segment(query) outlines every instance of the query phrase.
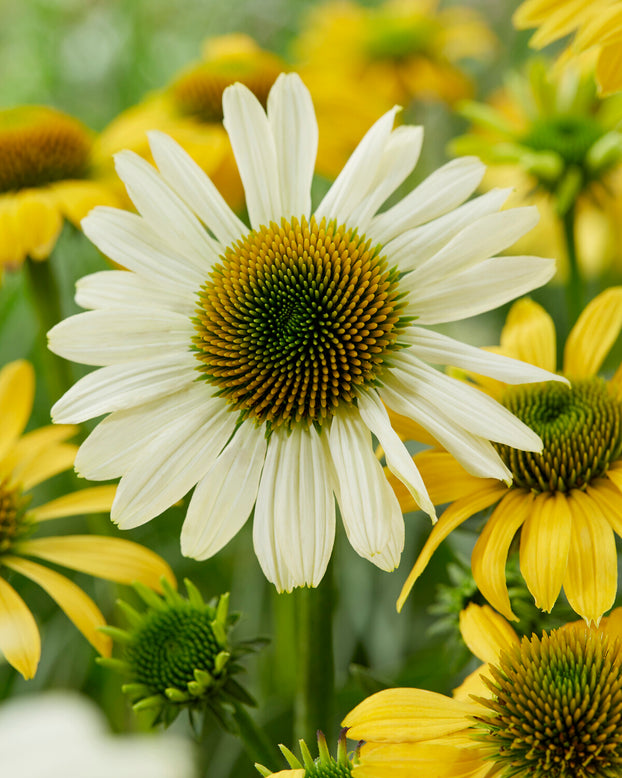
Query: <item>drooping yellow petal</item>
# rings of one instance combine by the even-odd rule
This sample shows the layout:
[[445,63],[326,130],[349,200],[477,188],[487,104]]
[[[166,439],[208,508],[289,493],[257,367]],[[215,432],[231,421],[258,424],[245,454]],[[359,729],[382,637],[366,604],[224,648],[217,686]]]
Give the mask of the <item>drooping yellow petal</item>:
[[360,753],[360,765],[355,766],[352,772],[353,778],[412,778],[416,776],[425,776],[429,778],[477,778],[486,774],[490,768],[490,764],[484,761],[484,753],[476,748],[463,748],[433,743],[393,743],[389,744],[367,743],[362,746]]
[[270,778],[304,778],[305,774],[305,768],[301,769],[286,769],[275,773],[271,773]]
[[470,651],[483,662],[488,663],[498,662],[500,652],[519,642],[518,636],[509,623],[502,616],[487,605],[480,606],[471,602],[466,608],[462,610],[459,617],[461,634]]
[[598,506],[615,533],[622,537],[622,471],[610,471],[606,474],[610,477],[615,475],[610,481],[609,478],[598,479],[594,481],[587,487],[586,492]]
[[479,589],[491,605],[510,620],[518,620],[511,608],[506,582],[505,567],[509,548],[514,536],[527,518],[534,498],[530,493],[521,489],[509,490],[488,520],[473,549],[471,560],[472,572]]
[[565,347],[563,372],[573,378],[587,377],[597,373],[622,328],[622,287],[612,287],[600,294],[587,305],[569,334]]
[[117,490],[116,485],[105,485],[80,490],[63,496],[29,510],[29,514],[38,522],[56,518],[95,513],[109,513]]
[[106,622],[100,610],[88,595],[74,583],[60,574],[43,566],[28,560],[6,555],[3,559],[3,564],[25,576],[39,585],[48,593],[87,639],[101,655],[110,656],[112,648],[112,642],[110,638],[99,631],[99,627],[105,626]]
[[467,700],[471,699],[471,695],[482,697],[490,697],[491,693],[489,688],[483,680],[485,678],[492,682],[495,681],[490,670],[490,664],[483,664],[467,676],[461,684],[453,690],[453,697],[458,700]]
[[481,708],[477,703],[458,701],[434,692],[412,688],[395,688],[384,690],[369,697],[352,710],[342,722],[342,726],[348,727],[347,737],[351,739],[378,742],[409,742],[413,743],[446,736],[466,730],[471,726],[467,717],[481,712]]
[[428,431],[416,422],[409,418],[396,413],[389,408],[387,408],[392,427],[402,440],[414,440],[432,446],[438,446],[438,442],[431,435]]
[[569,603],[573,609],[589,623],[593,622],[597,624],[604,613],[612,607],[617,589],[617,557],[613,530],[595,501],[590,496],[579,490],[573,490],[568,499],[572,515],[572,534],[567,571],[563,586]]
[[34,371],[30,363],[24,360],[18,360],[8,364],[0,370],[0,460],[4,457],[24,430],[31,413],[35,386]]
[[497,481],[494,481],[493,485],[486,486],[461,499],[457,500],[445,510],[432,530],[402,589],[397,602],[397,610],[400,611],[414,584],[425,568],[434,552],[445,538],[456,528],[474,514],[489,507],[503,497],[508,490]]
[[78,448],[75,444],[62,443],[42,450],[36,458],[18,463],[13,472],[14,480],[18,482],[25,491],[60,473],[72,468]]
[[622,44],[619,40],[611,43],[603,47],[599,54],[596,66],[596,78],[601,96],[604,97],[613,94],[622,90]]
[[528,298],[524,298],[513,304],[509,312],[501,334],[501,345],[504,353],[509,352],[518,359],[535,365],[551,372],[555,372],[556,366],[556,336],[554,322],[548,313],[538,304]]
[[566,496],[559,492],[538,494],[533,501],[531,512],[522,527],[520,545],[520,569],[529,589],[535,600],[536,606],[545,611],[550,612],[560,593],[566,573],[572,528],[572,520]]
[[19,553],[40,558],[75,570],[120,583],[129,584],[138,581],[157,591],[161,591],[160,577],[164,576],[172,585],[176,585],[175,577],[170,567],[158,554],[135,542],[118,538],[81,535],[67,536],[38,538],[21,542],[16,547]]
[[573,48],[578,51],[585,49],[597,44],[604,45],[622,39],[622,8],[619,2],[611,5],[609,8],[603,9],[598,13],[594,13],[589,20],[578,32],[573,43]]
[[51,253],[59,237],[63,224],[63,219],[49,196],[41,191],[33,190],[26,190],[15,199],[15,217],[17,228],[23,237],[22,241],[26,254],[36,260],[46,259]]
[[81,180],[67,180],[55,184],[52,188],[51,193],[60,212],[78,228],[82,219],[96,206],[120,206],[120,200],[113,192],[112,185],[106,185],[97,181]]
[[9,663],[23,675],[26,680],[34,677],[40,658],[41,648],[39,631],[31,612],[17,592],[0,576],[0,651]]
[[430,498],[435,505],[439,505],[461,499],[483,487],[491,487],[500,483],[494,479],[482,479],[469,474],[448,452],[431,449],[415,455],[414,460],[427,488]]

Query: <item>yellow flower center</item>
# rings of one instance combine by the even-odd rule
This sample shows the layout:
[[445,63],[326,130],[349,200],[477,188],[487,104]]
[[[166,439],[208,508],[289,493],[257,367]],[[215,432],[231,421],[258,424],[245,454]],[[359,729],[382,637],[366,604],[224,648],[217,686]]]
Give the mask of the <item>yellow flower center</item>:
[[30,500],[22,494],[20,489],[16,487],[10,487],[7,479],[0,480],[0,555],[8,552],[16,541],[23,538],[30,533],[33,525],[28,519],[26,513],[26,508]]
[[525,778],[613,778],[622,774],[622,651],[619,639],[611,640],[604,634],[581,626],[523,639],[521,643],[501,655],[498,667],[491,668],[494,681],[486,682],[493,694],[492,699],[477,698],[489,711],[477,717],[472,736],[484,746],[495,769],[489,774],[507,778],[518,776]]
[[193,117],[202,122],[211,123],[219,123],[223,121],[222,100],[224,90],[233,83],[240,82],[249,88],[265,108],[269,91],[283,68],[279,60],[264,53],[260,63],[244,59],[228,58],[220,62],[211,62],[200,64],[174,81],[169,88],[169,92],[180,114]]
[[352,403],[357,388],[375,383],[380,375],[389,352],[396,348],[397,330],[403,323],[398,315],[403,304],[398,300],[397,271],[389,269],[385,258],[363,236],[324,219],[319,223],[312,217],[310,222],[294,218],[253,231],[228,248],[199,294],[195,344],[201,372],[244,417],[252,416],[273,426],[295,422],[318,423],[333,415],[339,403]]
[[83,178],[87,175],[92,144],[90,132],[79,122],[71,117],[49,108],[32,106],[0,111],[0,193],[43,186],[57,181]]
[[543,442],[543,453],[524,452],[505,445],[495,444],[496,449],[513,475],[513,486],[540,492],[567,492],[572,489],[583,489],[594,479],[604,475],[612,462],[622,456],[622,405],[609,391],[607,383],[598,377],[576,380],[568,387],[556,382],[509,388],[502,398],[502,403],[541,437]]

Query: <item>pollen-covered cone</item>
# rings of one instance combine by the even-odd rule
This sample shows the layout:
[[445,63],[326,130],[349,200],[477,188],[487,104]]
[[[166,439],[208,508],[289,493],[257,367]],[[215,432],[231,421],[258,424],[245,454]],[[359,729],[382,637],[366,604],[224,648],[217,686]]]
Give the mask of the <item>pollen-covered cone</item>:
[[57,518],[109,511],[115,494],[114,486],[99,486],[70,493],[31,508],[29,490],[73,466],[77,446],[66,441],[79,430],[69,425],[43,427],[23,434],[31,412],[34,393],[34,371],[28,362],[17,360],[0,369],[0,558],[0,654],[27,679],[34,677],[40,657],[40,634],[32,613],[13,585],[16,573],[39,585],[62,609],[100,654],[107,655],[111,649],[111,640],[98,629],[105,625],[104,617],[92,599],[68,578],[40,563],[47,562],[120,583],[139,581],[152,588],[159,588],[162,575],[174,584],[173,574],[166,562],[153,552],[133,542],[117,538],[88,535],[32,536],[40,527],[47,527],[47,522]]
[[174,141],[157,131],[149,136],[157,170],[130,151],[117,155],[117,168],[139,213],[99,208],[83,221],[85,232],[103,252],[130,270],[98,273],[78,282],[77,302],[90,310],[63,321],[49,332],[50,349],[67,358],[103,367],[80,380],[52,409],[55,422],[76,422],[109,413],[81,446],[75,466],[83,476],[97,480],[122,476],[110,517],[123,528],[135,527],[155,517],[195,487],[181,535],[182,553],[202,560],[214,554],[234,536],[254,509],[253,543],[264,573],[281,591],[320,582],[335,540],[335,497],[350,541],[358,553],[386,571],[397,566],[405,537],[400,507],[373,452],[372,435],[382,444],[388,466],[431,516],[435,512],[415,465],[390,424],[386,405],[433,431],[474,475],[509,480],[510,474],[489,440],[538,451],[540,439],[488,396],[431,368],[426,362],[450,363],[512,382],[549,380],[550,373],[437,335],[425,325],[458,320],[488,310],[546,282],[554,272],[554,260],[526,257],[495,257],[538,220],[535,208],[498,212],[508,191],[496,191],[466,203],[483,175],[483,165],[473,157],[449,162],[388,210],[378,210],[415,167],[423,138],[421,127],[394,127],[395,107],[372,126],[323,200],[312,210],[310,191],[319,134],[310,95],[297,74],[280,75],[268,98],[267,109],[240,83],[224,91],[223,117],[245,188],[250,227],[233,214],[208,178]]
[[[479,511],[495,506],[477,540],[471,558],[473,576],[484,597],[507,618],[515,620],[507,590],[505,565],[513,538],[520,531],[520,570],[539,608],[550,612],[563,587],[570,606],[588,622],[597,621],[613,605],[617,590],[617,559],[615,535],[622,535],[622,368],[608,381],[596,375],[622,329],[622,287],[613,287],[600,294],[584,309],[565,344],[562,374],[570,384],[550,383],[518,388],[471,374],[487,397],[496,397],[543,438],[542,453],[525,453],[503,445],[495,445],[514,478],[510,484],[473,478],[457,459],[439,445],[414,457],[435,504],[449,503],[430,535],[401,593],[399,608],[440,543],[456,528]],[[540,306],[529,300],[520,300],[511,308],[497,351],[552,371],[556,364],[556,342],[554,322]],[[400,491],[403,510],[413,508],[412,500]],[[408,435],[408,422],[394,422],[403,435]]]

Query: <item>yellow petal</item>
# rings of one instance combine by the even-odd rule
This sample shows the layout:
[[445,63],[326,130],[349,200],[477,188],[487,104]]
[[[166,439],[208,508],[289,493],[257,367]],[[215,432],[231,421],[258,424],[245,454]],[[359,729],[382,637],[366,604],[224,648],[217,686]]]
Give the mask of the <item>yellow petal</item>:
[[494,479],[483,479],[470,475],[448,452],[431,449],[418,454],[413,458],[421,474],[432,502],[437,505],[455,501],[475,492],[481,488],[498,485],[498,481]]
[[498,501],[507,491],[506,487],[500,485],[498,481],[494,481],[492,485],[486,486],[461,499],[456,501],[445,510],[432,530],[402,589],[397,602],[397,610],[400,611],[414,584],[425,568],[434,552],[445,538],[457,527],[473,515]]
[[305,774],[305,768],[301,769],[287,769],[270,774],[270,778],[304,778]]
[[460,614],[460,632],[469,649],[477,658],[486,663],[497,663],[501,651],[507,650],[519,641],[518,637],[512,627],[502,616],[487,605],[480,606],[471,602]]
[[596,78],[599,86],[600,92],[603,97],[607,96],[622,90],[622,43],[618,40],[602,48],[599,55],[596,66]]
[[0,195],[0,271],[4,268],[15,269],[21,265],[25,259],[27,253],[23,244],[24,236],[20,231],[16,218],[16,201],[14,195]]
[[413,440],[434,446],[438,446],[438,442],[431,435],[428,431],[416,422],[409,418],[396,413],[389,408],[387,408],[392,427],[402,440]]
[[474,578],[481,592],[495,609],[511,620],[518,620],[512,611],[506,584],[505,567],[510,544],[514,536],[529,515],[533,498],[531,494],[521,489],[509,490],[488,520],[473,549],[471,563]]
[[112,640],[101,632],[98,628],[106,625],[105,619],[96,605],[86,593],[70,580],[56,572],[31,561],[12,556],[5,556],[3,560],[3,564],[28,578],[43,588],[56,602],[80,631],[101,655],[110,656],[112,648]]
[[549,613],[559,596],[566,573],[572,528],[572,520],[566,496],[557,491],[553,494],[540,494],[533,500],[532,509],[521,530],[520,551],[520,569],[530,591],[534,597],[537,607]]
[[28,461],[21,461],[14,469],[14,480],[19,481],[24,491],[56,475],[72,468],[78,448],[75,444],[60,444],[42,450],[37,457]]
[[73,425],[49,425],[24,434],[15,444],[0,463],[0,471],[11,475],[12,481],[17,481],[19,474],[24,470],[28,470],[44,451],[57,445],[78,432],[79,428]]
[[610,480],[604,478],[593,481],[591,485],[587,487],[586,492],[599,507],[603,515],[617,535],[622,536],[622,471],[610,471],[606,474],[610,477],[614,474],[614,478]]
[[37,190],[27,190],[16,199],[16,211],[15,216],[17,227],[20,232],[25,252],[35,260],[42,260],[47,258],[52,251],[59,237],[63,224],[63,220],[61,215],[51,199]]
[[501,336],[501,345],[504,352],[509,351],[517,358],[552,372],[556,370],[556,338],[555,327],[552,319],[542,306],[529,299],[525,298],[518,301],[510,308]]
[[79,490],[63,496],[30,510],[29,513],[37,522],[56,518],[95,513],[109,513],[116,493],[117,485],[106,485]]
[[572,515],[572,535],[568,561],[567,574],[563,585],[569,603],[573,609],[589,623],[593,621],[597,624],[605,611],[611,608],[615,599],[617,587],[617,558],[613,531],[596,503],[590,496],[579,490],[572,490],[568,500]]
[[483,680],[485,678],[494,683],[494,679],[491,673],[489,664],[483,664],[467,676],[461,684],[453,690],[453,698],[460,700],[467,700],[471,699],[471,695],[482,697],[490,697],[491,693],[489,688]]
[[17,544],[20,553],[40,558],[75,570],[120,583],[129,584],[138,581],[157,591],[161,591],[160,579],[163,575],[172,585],[176,585],[174,574],[167,563],[153,551],[133,541],[117,538],[81,535],[38,538]]
[[24,430],[30,416],[34,395],[35,384],[34,371],[30,363],[24,360],[18,360],[8,364],[0,370],[0,440],[0,460],[4,457]]
[[0,576],[0,650],[8,662],[28,680],[34,677],[39,662],[41,649],[39,632],[32,614],[18,593]]
[[490,764],[484,761],[484,753],[476,748],[460,748],[449,745],[439,745],[435,743],[396,743],[387,744],[367,743],[362,746],[360,753],[360,765],[354,767],[352,772],[353,778],[408,778],[423,776],[429,778],[477,778],[490,770]]
[[593,14],[590,19],[577,34],[573,43],[573,49],[578,51],[586,49],[594,45],[603,45],[608,44],[614,41],[619,41],[622,37],[622,8],[618,2],[603,10],[598,13]]
[[470,722],[467,717],[481,712],[481,707],[473,702],[458,701],[440,694],[425,690],[410,688],[395,688],[381,691],[367,698],[350,712],[341,724],[349,730],[347,734],[349,739],[379,742],[417,742],[447,736],[470,728]]
[[573,378],[587,377],[597,373],[622,328],[622,287],[611,287],[590,302],[582,312],[567,339],[564,354],[564,373]]
[[114,193],[112,188],[96,181],[67,180],[58,183],[52,187],[52,195],[59,209],[69,221],[79,228],[81,220],[96,206],[102,205],[115,207],[120,205],[119,199]]

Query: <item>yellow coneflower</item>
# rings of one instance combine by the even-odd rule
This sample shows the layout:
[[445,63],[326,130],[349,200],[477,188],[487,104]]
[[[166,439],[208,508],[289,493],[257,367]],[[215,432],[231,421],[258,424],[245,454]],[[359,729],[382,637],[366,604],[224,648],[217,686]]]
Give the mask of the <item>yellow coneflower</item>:
[[115,193],[115,183],[103,175],[96,136],[78,120],[52,108],[41,106],[23,106],[0,111],[0,279],[4,269],[18,267],[27,256],[37,261],[46,259],[54,248],[65,219],[78,226],[82,218],[96,205],[118,205],[119,200]]
[[78,446],[65,441],[78,430],[71,425],[49,426],[22,434],[30,416],[34,392],[34,373],[29,363],[17,360],[0,369],[0,563],[0,653],[26,678],[34,677],[40,656],[40,635],[31,611],[9,581],[15,572],[40,585],[57,603],[100,654],[109,655],[112,640],[97,629],[105,624],[104,617],[93,601],[74,582],[31,558],[39,559],[120,583],[139,581],[152,588],[159,588],[162,575],[174,584],[174,577],[168,565],[155,553],[135,543],[118,538],[75,535],[32,537],[41,523],[61,517],[110,511],[116,488],[109,486],[100,486],[71,493],[35,507],[30,506],[30,489],[40,483],[72,467]]
[[[514,476],[510,486],[493,479],[474,479],[448,452],[436,447],[414,457],[435,504],[450,503],[433,529],[403,589],[397,607],[401,606],[438,545],[458,526],[478,512],[497,505],[474,546],[471,563],[476,584],[489,602],[508,618],[515,619],[506,588],[505,565],[512,540],[520,529],[520,569],[538,607],[549,612],[563,587],[571,608],[588,621],[597,621],[613,604],[617,589],[617,559],[614,536],[622,531],[622,368],[608,381],[596,375],[622,327],[622,286],[605,291],[586,307],[566,341],[562,373],[572,384],[544,383],[518,388],[481,379],[483,388],[540,435],[545,446],[540,454],[525,453],[504,445],[495,447]],[[550,370],[555,370],[556,352],[554,323],[545,311],[533,301],[521,300],[512,307],[502,334],[500,352]],[[403,497],[400,503],[405,510],[413,508],[413,502]],[[403,434],[409,434],[406,424],[395,424]]]

